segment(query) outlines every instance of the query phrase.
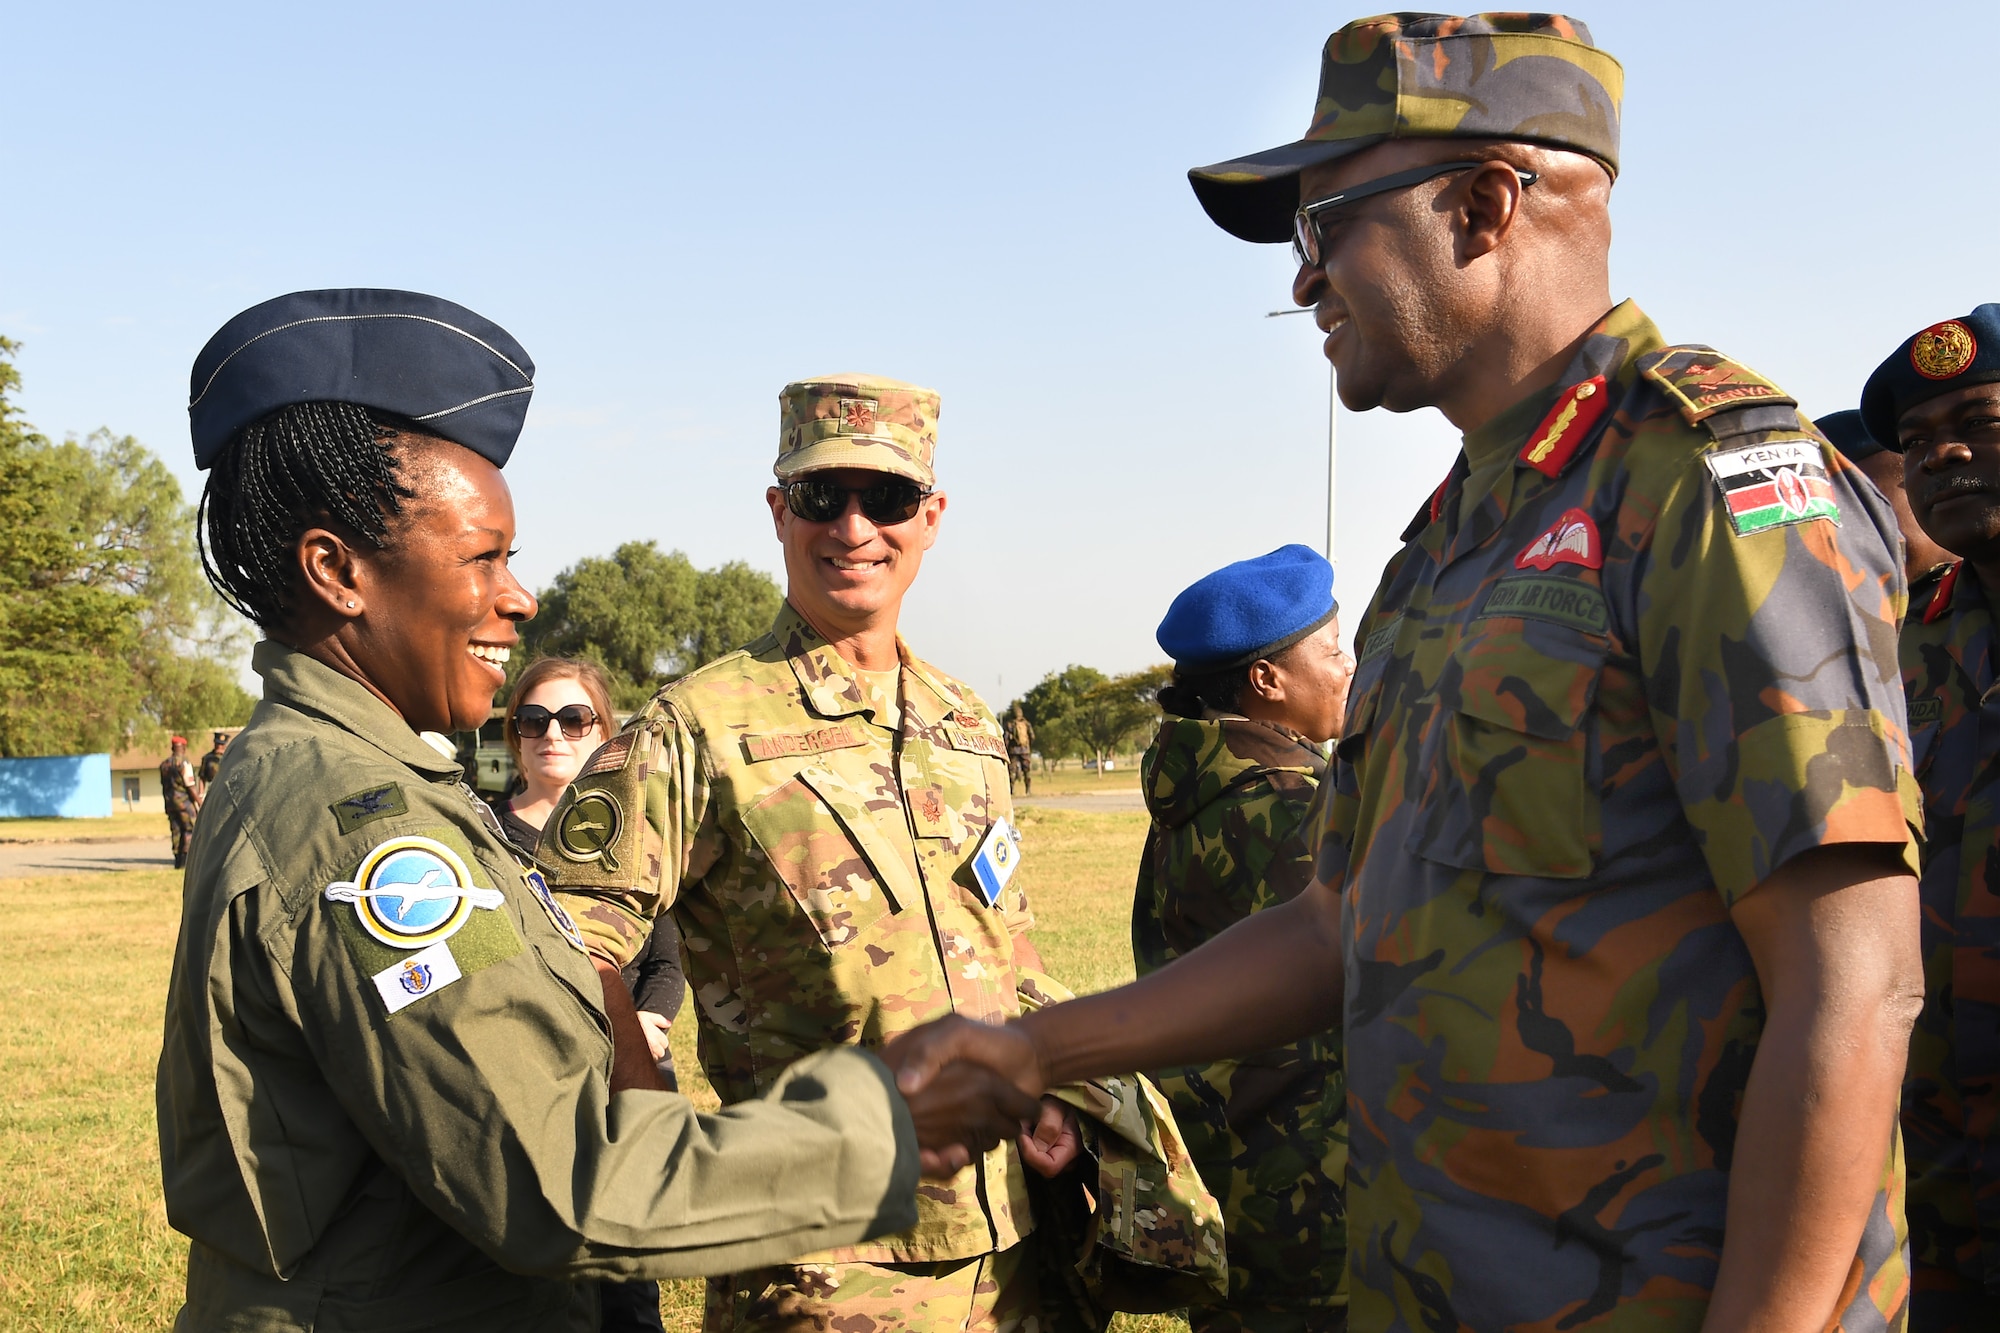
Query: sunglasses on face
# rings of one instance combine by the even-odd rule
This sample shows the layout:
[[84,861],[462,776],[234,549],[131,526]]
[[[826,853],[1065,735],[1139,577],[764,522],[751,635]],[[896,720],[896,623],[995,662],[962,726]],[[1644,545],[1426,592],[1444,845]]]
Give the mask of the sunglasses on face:
[[846,487],[830,480],[807,477],[785,483],[782,488],[788,509],[796,516],[808,522],[825,523],[839,519],[847,512],[850,496],[856,497],[865,517],[878,526],[893,526],[912,519],[930,492],[907,478],[887,476],[864,487]]
[[[1451,161],[1414,168],[1365,182],[1324,198],[1304,204],[1295,213],[1292,245],[1295,258],[1301,266],[1318,267],[1323,261],[1324,250],[1321,229],[1325,215],[1330,211],[1370,196],[1408,187],[1444,174],[1476,168],[1486,163],[1476,161]],[[1537,172],[1513,168],[1525,189],[1540,179]]]
[[573,703],[553,712],[539,705],[522,705],[515,712],[512,722],[515,731],[520,737],[530,739],[541,738],[546,734],[552,720],[559,724],[563,737],[572,740],[579,740],[590,734],[598,724],[598,717],[589,706]]

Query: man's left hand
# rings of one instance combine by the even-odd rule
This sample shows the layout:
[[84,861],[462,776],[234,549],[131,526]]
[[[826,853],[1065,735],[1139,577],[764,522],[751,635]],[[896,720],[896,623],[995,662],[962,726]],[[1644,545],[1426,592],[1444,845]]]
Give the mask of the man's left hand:
[[1081,1153],[1081,1140],[1075,1113],[1070,1107],[1052,1097],[1043,1097],[1036,1125],[1018,1135],[1017,1144],[1023,1162],[1045,1178],[1054,1178],[1070,1167]]

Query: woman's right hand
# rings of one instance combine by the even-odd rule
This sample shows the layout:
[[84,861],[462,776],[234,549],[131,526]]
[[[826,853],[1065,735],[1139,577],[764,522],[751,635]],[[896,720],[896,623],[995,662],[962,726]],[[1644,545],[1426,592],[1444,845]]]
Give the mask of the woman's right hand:
[[653,1059],[656,1064],[665,1059],[669,1050],[670,1020],[654,1011],[637,1011]]

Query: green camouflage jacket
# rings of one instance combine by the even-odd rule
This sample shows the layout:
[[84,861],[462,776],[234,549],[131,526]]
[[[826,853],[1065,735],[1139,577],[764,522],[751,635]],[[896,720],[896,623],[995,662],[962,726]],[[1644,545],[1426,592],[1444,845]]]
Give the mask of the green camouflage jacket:
[[1974,1328],[1982,1324],[1963,1315],[1954,1322],[1926,1306],[1968,1296],[1991,1317],[2000,1294],[2000,885],[1993,880],[2000,840],[2000,729],[1986,730],[1982,702],[2000,679],[1994,619],[1985,589],[1967,565],[1949,565],[1928,575],[1914,589],[1900,644],[1916,771],[1924,793],[1926,839],[1922,885],[1925,1003],[1914,1033],[1903,1093],[1902,1121],[1909,1166],[1908,1208],[1920,1326]]
[[688,1275],[757,1266],[910,1224],[916,1172],[914,1134],[884,1066],[852,1052],[834,1052],[735,1117],[698,1116],[684,1098],[661,1092],[608,1092],[611,1045],[599,981],[572,923],[502,841],[489,811],[460,780],[460,771],[364,687],[303,654],[267,640],[255,649],[265,695],[208,795],[188,866],[158,1074],[157,1107],[167,1219],[191,1239],[183,1330],[596,1330],[595,1278]]
[[[670,906],[681,931],[684,967],[698,1007],[701,1063],[724,1103],[758,1096],[801,1056],[840,1044],[876,1045],[949,1012],[996,1022],[1019,1013],[1013,939],[1033,924],[1018,878],[988,907],[970,865],[990,827],[1011,814],[1004,745],[995,719],[971,690],[903,650],[899,699],[882,696],[786,604],[769,635],[669,686],[588,762],[553,815],[538,851],[594,949],[623,964],[642,944],[654,912]],[[921,1187],[915,1228],[829,1257],[883,1263],[938,1261],[1006,1249],[1032,1229],[1023,1165],[1008,1143],[948,1181]]]
[[[1328,1033],[1239,1060],[1155,1072],[1203,1180],[1222,1203],[1227,1232],[1231,1301],[1260,1305],[1342,1305],[1345,1219],[1341,1190],[1346,1167],[1345,1089],[1338,1033]],[[1135,965],[1143,976],[1205,942],[1243,918],[1296,896],[1311,879],[1312,857],[1306,818],[1326,766],[1320,754],[1291,731],[1246,719],[1195,720],[1168,717],[1141,763],[1141,784],[1152,819],[1137,877],[1131,925]]]
[[[1729,907],[1803,850],[1842,842],[1898,846],[1914,874],[1918,805],[1898,687],[1895,635],[1906,597],[1891,510],[1771,384],[1713,350],[1666,347],[1652,323],[1627,302],[1586,337],[1561,380],[1473,432],[1466,449],[1515,453],[1493,491],[1460,514],[1466,455],[1408,531],[1356,633],[1361,647],[1316,874],[1343,894],[1350,1155],[1348,1180],[1350,1319],[1356,1329],[1483,1327],[1692,1330],[1701,1326],[1719,1259],[1739,1104],[1765,1020],[1757,975]],[[1907,1298],[1900,1143],[1884,1141],[1880,1190],[1857,1255],[1843,1329],[1900,1327]]]

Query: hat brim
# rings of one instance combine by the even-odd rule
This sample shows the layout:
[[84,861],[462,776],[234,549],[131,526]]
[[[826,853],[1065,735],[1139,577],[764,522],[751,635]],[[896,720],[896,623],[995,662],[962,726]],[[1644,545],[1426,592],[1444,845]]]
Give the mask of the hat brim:
[[1197,198],[1212,221],[1236,238],[1258,243],[1285,243],[1292,239],[1293,218],[1300,204],[1297,176],[1304,168],[1338,160],[1387,140],[1390,136],[1384,134],[1330,141],[1300,140],[1229,161],[1189,170],[1188,176]]
[[853,469],[882,472],[907,478],[926,488],[935,485],[934,473],[912,459],[898,446],[856,437],[839,437],[819,442],[786,457],[774,465],[773,472],[779,481],[788,481],[811,472],[839,469]]

